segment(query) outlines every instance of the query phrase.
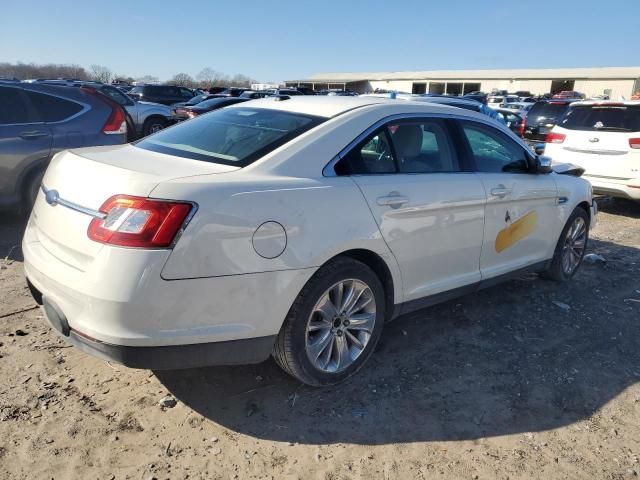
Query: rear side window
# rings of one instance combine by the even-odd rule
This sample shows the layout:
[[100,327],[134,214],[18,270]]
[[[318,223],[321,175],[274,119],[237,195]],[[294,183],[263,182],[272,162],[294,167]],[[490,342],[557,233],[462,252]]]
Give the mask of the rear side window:
[[568,104],[564,103],[556,103],[538,102],[530,110],[527,116],[527,123],[534,124],[543,124],[548,123],[553,124],[557,123],[558,119],[568,110]]
[[83,107],[78,103],[55,96],[30,91],[26,91],[27,96],[36,110],[38,117],[37,121],[44,122],[57,122],[65,120],[80,112]]
[[6,87],[0,87],[0,125],[29,123],[29,118],[27,106],[22,97],[19,89]]
[[324,118],[276,110],[248,108],[231,108],[218,110],[173,127],[146,138],[135,144],[139,148],[196,160],[243,167],[249,164],[322,122]]
[[577,106],[568,110],[567,114],[559,124],[564,128],[572,130],[597,131],[605,131],[636,132],[640,131],[640,106],[629,106],[621,105],[619,106]]

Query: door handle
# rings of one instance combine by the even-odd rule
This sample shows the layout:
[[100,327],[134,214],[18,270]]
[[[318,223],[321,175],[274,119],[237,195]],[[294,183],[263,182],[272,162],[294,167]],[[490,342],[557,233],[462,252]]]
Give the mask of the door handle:
[[512,190],[513,189],[507,188],[503,185],[500,185],[497,187],[490,190],[491,195],[496,197],[503,198],[508,195],[511,194]]
[[24,131],[19,134],[20,138],[27,139],[33,139],[49,135],[48,132],[42,131]]
[[393,208],[397,208],[409,202],[409,198],[405,196],[400,195],[394,192],[393,192],[387,196],[382,196],[377,198],[377,204],[381,206],[390,206]]

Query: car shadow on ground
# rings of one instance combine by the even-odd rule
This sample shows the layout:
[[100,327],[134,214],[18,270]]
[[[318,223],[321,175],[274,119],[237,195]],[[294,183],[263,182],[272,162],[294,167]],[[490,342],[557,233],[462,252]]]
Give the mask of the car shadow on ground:
[[0,260],[23,261],[21,246],[22,237],[26,226],[27,220],[26,216],[6,212],[0,213]]
[[606,213],[613,215],[637,219],[640,219],[640,202],[627,199],[602,196],[596,198],[599,210]]
[[628,300],[640,297],[640,249],[592,240],[589,251],[608,255],[607,263],[585,264],[572,281],[560,284],[531,275],[401,318],[386,326],[382,343],[363,370],[343,385],[320,389],[303,386],[281,372],[272,360],[259,365],[155,372],[158,379],[181,401],[205,417],[232,430],[264,439],[314,444],[341,443],[375,444],[439,440],[462,440],[557,428],[587,418],[630,385],[640,381],[639,323],[640,304]]

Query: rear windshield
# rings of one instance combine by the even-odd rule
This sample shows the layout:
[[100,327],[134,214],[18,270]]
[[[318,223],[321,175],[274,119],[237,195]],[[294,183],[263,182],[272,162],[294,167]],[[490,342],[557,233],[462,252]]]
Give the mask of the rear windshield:
[[535,104],[530,110],[527,116],[527,122],[531,124],[543,124],[548,123],[555,124],[560,117],[568,110],[568,104],[562,103],[553,103],[541,102]]
[[137,147],[166,154],[213,163],[218,163],[243,167],[249,164],[324,121],[324,118],[277,110],[238,107],[218,110],[159,132],[136,143]]
[[636,132],[640,131],[640,105],[638,106],[577,106],[569,110],[560,124],[563,127],[571,130],[604,131]]

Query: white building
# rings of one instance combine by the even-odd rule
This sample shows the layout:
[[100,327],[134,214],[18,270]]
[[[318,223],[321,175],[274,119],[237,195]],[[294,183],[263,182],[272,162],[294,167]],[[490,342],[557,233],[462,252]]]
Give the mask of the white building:
[[570,90],[579,91],[589,97],[596,95],[608,94],[613,100],[622,97],[628,98],[635,92],[640,90],[640,67],[603,67],[597,68],[529,69],[499,70],[460,70],[342,73],[327,73],[314,75],[306,79],[285,81],[287,86],[307,86],[316,90],[327,89],[345,89],[363,93],[380,89],[411,93],[462,94],[474,91],[490,92],[494,90],[505,90],[509,92],[528,91],[535,95]]

